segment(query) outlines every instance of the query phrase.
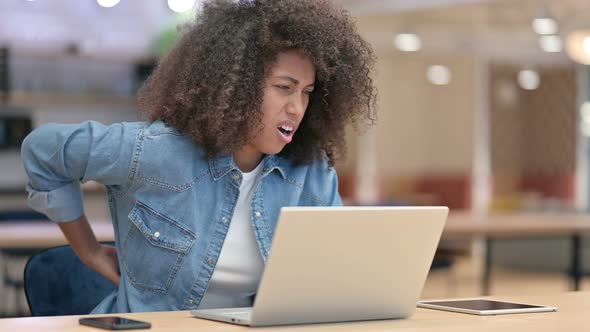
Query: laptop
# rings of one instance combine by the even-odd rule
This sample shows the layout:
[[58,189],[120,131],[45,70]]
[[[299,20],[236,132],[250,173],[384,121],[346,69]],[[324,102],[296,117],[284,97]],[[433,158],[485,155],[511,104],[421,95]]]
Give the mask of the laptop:
[[191,316],[249,326],[262,326],[407,318],[414,312],[432,262],[448,213],[448,207],[283,207],[280,213],[272,244],[253,307],[193,310]]

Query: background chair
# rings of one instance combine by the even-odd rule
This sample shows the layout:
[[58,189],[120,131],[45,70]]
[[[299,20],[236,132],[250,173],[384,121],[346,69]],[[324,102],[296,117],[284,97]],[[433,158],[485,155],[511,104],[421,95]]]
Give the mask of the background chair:
[[68,315],[88,314],[99,302],[116,289],[116,285],[81,262],[70,246],[61,246],[45,250],[31,257],[27,263],[24,274],[24,284],[26,297],[32,316],[45,316]]
[[[24,316],[26,312],[22,302],[23,290],[23,285],[22,272],[27,259],[39,250],[32,248],[0,248],[2,281],[3,292],[11,292],[14,299],[12,310],[8,310],[9,305],[9,301],[3,301],[2,312],[2,316],[7,316],[11,313],[17,316]],[[0,210],[0,223],[7,223],[24,221],[29,222],[49,222],[49,219],[44,215],[30,209],[12,209],[8,210]]]

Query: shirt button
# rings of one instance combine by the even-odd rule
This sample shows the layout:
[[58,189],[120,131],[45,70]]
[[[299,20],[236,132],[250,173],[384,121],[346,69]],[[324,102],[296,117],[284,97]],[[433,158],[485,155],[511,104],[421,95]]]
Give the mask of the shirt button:
[[228,221],[228,218],[224,216],[223,218],[222,216],[222,221],[225,225]]
[[188,304],[193,305],[194,305],[195,302],[192,298],[188,300]]
[[234,173],[232,176],[232,178],[236,180],[240,179],[240,177],[241,177],[239,173]]
[[256,211],[255,214],[256,217],[260,217],[261,215],[262,214],[258,211]]
[[207,262],[209,265],[213,265],[213,261],[210,257],[209,259],[208,257]]
[[156,231],[154,234],[155,239],[156,238],[159,238],[160,236],[160,232]]

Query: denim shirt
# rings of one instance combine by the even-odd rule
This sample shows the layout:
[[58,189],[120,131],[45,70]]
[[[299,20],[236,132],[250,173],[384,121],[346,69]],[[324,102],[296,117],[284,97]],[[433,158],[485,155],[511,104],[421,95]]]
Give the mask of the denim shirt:
[[[161,122],[147,123],[120,123],[106,126],[96,122],[86,122],[77,125],[47,124],[35,129],[25,140],[22,146],[22,157],[29,180],[27,187],[30,206],[56,222],[72,221],[83,215],[83,203],[80,183],[93,180],[105,185],[113,223],[121,275],[119,288],[105,299],[94,309],[93,313],[187,310],[197,308],[206,290],[221,250],[238,197],[242,174],[230,155],[208,160],[204,150],[194,143],[190,136],[182,134]],[[336,171],[324,159],[308,165],[295,165],[285,158],[277,155],[268,155],[263,158],[263,174],[256,185],[251,204],[251,223],[260,252],[266,263],[280,208],[284,206],[322,206],[343,205],[338,192]]]

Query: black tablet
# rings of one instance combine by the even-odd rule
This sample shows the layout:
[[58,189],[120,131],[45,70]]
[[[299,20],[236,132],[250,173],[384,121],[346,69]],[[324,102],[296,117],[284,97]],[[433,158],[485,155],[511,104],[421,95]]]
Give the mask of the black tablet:
[[476,298],[472,298],[470,299],[436,300],[437,301],[422,301],[418,302],[418,307],[458,312],[479,315],[490,315],[507,314],[557,311],[557,308],[548,306],[500,301]]

